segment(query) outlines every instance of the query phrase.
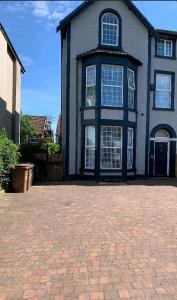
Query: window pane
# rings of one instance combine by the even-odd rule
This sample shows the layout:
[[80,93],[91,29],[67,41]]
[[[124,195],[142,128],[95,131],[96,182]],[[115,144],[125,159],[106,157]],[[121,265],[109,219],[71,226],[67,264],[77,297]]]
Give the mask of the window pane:
[[132,169],[133,165],[133,141],[134,129],[132,128],[128,128],[127,144],[127,169]]
[[114,24],[118,24],[118,20],[116,16],[114,14],[110,13],[107,13],[103,15],[102,20],[103,23]]
[[156,107],[163,108],[170,108],[171,106],[171,92],[160,91],[156,91]]
[[172,56],[172,41],[166,41],[166,54],[165,52],[166,56]]
[[92,169],[96,168],[95,167],[95,127],[91,126],[87,126],[86,128],[85,126],[85,168]]
[[133,128],[128,128],[128,143],[127,141],[128,147],[133,147]]
[[96,91],[96,66],[90,66],[86,68],[86,99],[85,104],[88,108],[88,106],[93,106],[95,105]]
[[87,108],[89,106],[94,106],[95,104],[95,97],[96,95],[95,90],[95,86],[89,86],[91,87],[87,87],[86,90],[86,104]]
[[103,44],[117,46],[118,44],[118,33],[119,27],[118,20],[116,16],[110,13],[106,13],[102,18],[102,42]]
[[133,88],[131,89],[135,89],[135,82],[134,75],[134,71],[133,71],[129,69],[128,70],[128,87]]
[[133,165],[133,149],[128,148],[127,151],[127,169],[132,169]]
[[102,101],[101,101],[103,106],[112,106],[121,107],[123,103],[123,68],[119,66],[107,65],[103,65],[102,68]]
[[162,56],[164,56],[164,42],[165,41],[161,40],[157,42],[157,55]]
[[134,109],[134,90],[132,89],[128,89],[128,108],[130,109]]
[[87,66],[86,73],[87,71],[86,78],[87,78],[86,83],[88,85],[95,85],[96,83],[96,67],[94,66],[89,66],[88,68]]
[[122,105],[122,88],[116,87],[107,86],[103,86],[102,91],[102,105],[105,106],[121,107]]
[[171,91],[171,77],[170,75],[166,75],[158,74],[156,78],[156,89],[158,90],[162,90]]
[[113,126],[112,128],[111,126],[107,127],[103,126],[105,127],[101,127],[101,147],[100,160],[101,168],[104,169],[119,169],[121,168],[122,160],[122,132],[121,127]]

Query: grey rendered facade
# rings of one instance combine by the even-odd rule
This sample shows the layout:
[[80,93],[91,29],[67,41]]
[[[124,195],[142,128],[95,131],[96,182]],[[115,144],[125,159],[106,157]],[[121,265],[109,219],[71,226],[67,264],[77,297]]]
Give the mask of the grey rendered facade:
[[[152,26],[129,0],[120,1],[86,1],[77,9],[62,21],[57,29],[61,31],[62,57],[62,131],[64,166],[64,178],[74,178],[84,176],[88,176],[96,178],[113,178],[118,179],[130,176],[175,176],[176,153],[177,111],[177,73],[176,46],[177,32],[155,30]],[[103,66],[119,67],[122,71],[122,95],[123,101],[121,106],[102,105]],[[119,41],[116,47],[101,44],[102,17],[105,12],[117,15],[119,30]],[[170,107],[156,107],[154,103],[156,95],[156,85],[157,78],[164,80],[170,81],[170,91],[165,91],[166,97],[170,97]],[[89,66],[95,66],[95,104],[90,106],[85,105],[86,85],[86,71]],[[88,167],[86,161],[86,128],[94,128],[95,142],[94,147],[94,160],[92,167]],[[172,56],[157,55],[156,50],[157,43],[161,40],[170,42],[173,49]],[[104,134],[112,132],[112,136],[118,132],[121,136],[121,146],[116,147],[120,141],[115,141],[111,151],[104,146]],[[128,105],[129,89],[129,83],[128,74],[130,69],[134,75],[134,105],[131,109]],[[128,152],[128,132],[132,127],[132,152]],[[127,163],[127,159],[132,159],[130,168]],[[120,162],[115,161],[119,155]],[[106,158],[112,162],[106,162]],[[163,74],[168,76],[164,79]],[[157,164],[161,165],[162,171]]]

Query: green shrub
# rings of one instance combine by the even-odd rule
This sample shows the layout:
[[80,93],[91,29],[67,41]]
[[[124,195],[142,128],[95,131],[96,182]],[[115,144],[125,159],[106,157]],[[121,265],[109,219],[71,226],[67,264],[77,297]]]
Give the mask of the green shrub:
[[40,141],[39,146],[39,151],[43,151],[48,153],[49,155],[56,154],[60,153],[60,145],[56,143],[49,141],[51,140],[46,140],[44,139]]
[[5,131],[1,129],[0,134],[0,189],[4,189],[6,190],[8,186],[10,180],[10,176],[12,168],[16,165],[20,156],[19,150],[17,145],[12,142],[8,137]]

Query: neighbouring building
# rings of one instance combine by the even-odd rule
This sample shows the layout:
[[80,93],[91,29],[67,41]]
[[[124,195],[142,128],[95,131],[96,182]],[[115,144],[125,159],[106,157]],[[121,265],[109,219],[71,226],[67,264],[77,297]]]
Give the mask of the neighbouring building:
[[62,118],[61,114],[60,114],[58,119],[56,131],[56,141],[59,143],[63,142],[62,141]]
[[114,1],[92,1],[84,2],[61,22],[56,30],[61,32],[62,65],[62,139],[64,162],[64,178],[75,178],[83,176],[95,178],[118,179],[125,179],[130,176],[175,176],[176,152],[177,118],[177,51],[176,46],[177,32],[160,29],[155,29],[130,0]]
[[19,58],[2,25],[0,23],[0,129],[4,128],[10,137],[14,142],[19,143],[20,139],[20,103],[21,81],[21,73],[24,74],[25,70]]
[[30,142],[31,144],[35,144],[39,142],[40,140],[45,139],[52,141],[53,141],[53,132],[51,128],[51,123],[47,118],[46,116],[31,116],[31,121],[35,131],[35,135],[31,137],[30,138]]

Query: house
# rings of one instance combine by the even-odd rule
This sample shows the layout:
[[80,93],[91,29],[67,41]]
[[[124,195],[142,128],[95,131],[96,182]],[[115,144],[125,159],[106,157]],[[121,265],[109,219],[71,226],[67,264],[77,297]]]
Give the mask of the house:
[[62,20],[56,30],[61,32],[62,66],[62,135],[64,162],[64,178],[76,178],[80,177],[114,179],[125,179],[132,176],[175,176],[177,121],[177,52],[176,48],[177,32],[160,29],[155,29],[130,0],[114,1],[92,1],[84,2],[63,20]]
[[31,144],[35,144],[39,142],[39,141],[43,139],[47,139],[51,141],[53,141],[53,133],[51,128],[51,124],[49,120],[48,120],[46,116],[31,116],[31,121],[34,128],[35,134],[34,136],[30,137],[30,142]]
[[0,84],[0,129],[5,129],[9,136],[14,142],[19,143],[20,135],[19,125],[20,113],[20,103],[21,81],[21,73],[24,74],[25,70],[19,58],[2,25],[0,23]]
[[56,131],[56,140],[59,144],[62,140],[62,118],[61,114],[60,114],[58,119]]

